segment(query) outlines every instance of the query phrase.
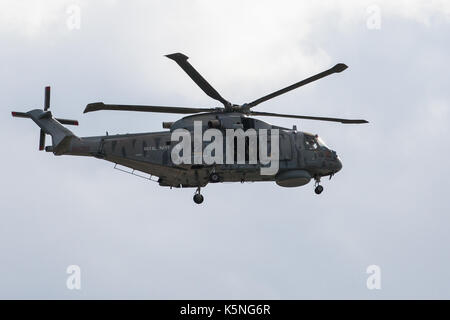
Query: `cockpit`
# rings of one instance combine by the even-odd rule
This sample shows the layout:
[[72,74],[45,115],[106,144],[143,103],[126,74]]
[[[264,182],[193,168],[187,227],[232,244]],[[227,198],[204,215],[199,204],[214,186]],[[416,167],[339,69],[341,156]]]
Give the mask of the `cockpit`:
[[306,151],[305,154],[305,160],[308,166],[314,167],[321,175],[332,175],[341,170],[342,164],[335,151],[331,150],[325,143],[318,135],[313,135],[308,133],[304,133],[304,146]]
[[304,141],[305,143],[305,149],[308,150],[316,150],[324,148],[329,149],[329,148],[321,138],[317,135],[306,134],[304,135],[305,139]]

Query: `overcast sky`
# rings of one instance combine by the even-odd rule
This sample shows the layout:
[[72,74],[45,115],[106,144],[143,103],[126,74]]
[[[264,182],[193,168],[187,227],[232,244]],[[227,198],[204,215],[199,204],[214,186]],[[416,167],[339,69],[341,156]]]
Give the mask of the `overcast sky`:
[[[2,138],[0,216],[0,298],[207,298],[238,299],[363,298],[450,298],[450,211],[449,188],[450,28],[450,3],[446,1],[100,1],[28,1],[0,0],[0,131]],[[331,181],[325,180],[323,194],[314,195],[313,184],[288,190],[273,183],[217,184],[204,188],[205,201],[200,207],[192,202],[193,189],[172,190],[118,171],[110,163],[92,158],[58,157],[38,150],[39,129],[31,120],[11,118],[10,110],[26,111],[43,106],[44,85],[52,85],[51,111],[58,117],[79,119],[81,125],[72,131],[81,136],[161,130],[161,121],[175,121],[178,115],[107,112],[81,114],[86,104],[92,102],[208,107],[219,105],[203,93],[174,62],[162,55],[182,51],[225,98],[235,103],[245,103],[342,62],[350,69],[257,106],[259,111],[369,119],[369,125],[350,125],[267,118],[262,120],[319,134],[341,157],[344,168]],[[81,267],[81,291],[66,289],[66,267],[75,264]],[[366,289],[366,267],[377,264],[381,269],[381,290]],[[73,28],[73,17],[80,9],[80,28]]]

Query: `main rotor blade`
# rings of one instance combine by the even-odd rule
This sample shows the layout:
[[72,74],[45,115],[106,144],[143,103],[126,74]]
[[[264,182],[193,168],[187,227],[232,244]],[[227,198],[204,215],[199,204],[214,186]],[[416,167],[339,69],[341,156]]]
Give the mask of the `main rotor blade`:
[[219,94],[200,74],[188,61],[188,57],[181,53],[170,54],[165,56],[175,61],[189,76],[207,95],[214,99],[220,101],[226,108],[231,104]]
[[345,124],[361,124],[368,123],[368,121],[364,120],[343,119],[339,118],[322,117],[308,116],[297,115],[281,114],[264,112],[250,111],[249,115],[260,116],[271,116],[275,117],[294,118],[301,119],[325,121],[338,122]]
[[179,107],[157,106],[130,105],[103,104],[103,102],[99,102],[93,103],[87,105],[84,111],[84,113],[96,111],[101,110],[109,110],[130,111],[149,112],[166,113],[189,114],[207,112],[211,112],[218,111],[218,108],[195,108]]
[[325,71],[303,80],[287,87],[260,98],[252,102],[247,104],[248,107],[253,107],[263,102],[295,89],[325,77],[334,73],[339,73],[343,71],[349,67],[344,64],[340,63]]

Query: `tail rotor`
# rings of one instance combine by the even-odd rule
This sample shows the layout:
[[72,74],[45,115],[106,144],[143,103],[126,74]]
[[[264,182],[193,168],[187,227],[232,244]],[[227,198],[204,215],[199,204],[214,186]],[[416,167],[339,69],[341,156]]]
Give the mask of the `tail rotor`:
[[[78,121],[76,120],[65,119],[57,118],[53,118],[50,110],[50,96],[51,90],[50,86],[46,86],[45,89],[44,107],[42,111],[41,109],[38,118],[41,119],[48,118],[52,118],[57,121],[61,124],[66,125],[78,125]],[[45,145],[46,135],[51,133],[41,128],[40,130],[39,143],[39,151],[45,150]],[[32,118],[30,112],[11,112],[13,117],[28,118]]]

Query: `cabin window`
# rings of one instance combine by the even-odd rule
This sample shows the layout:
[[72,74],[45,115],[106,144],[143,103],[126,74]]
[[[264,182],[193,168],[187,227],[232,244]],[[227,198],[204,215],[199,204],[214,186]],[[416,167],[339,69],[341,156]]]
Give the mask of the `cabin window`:
[[246,130],[255,128],[255,119],[249,118],[242,117],[242,122],[244,131]]
[[[251,151],[255,153],[256,155],[256,162],[259,162],[259,138],[260,137],[256,136],[256,148],[253,150],[250,150],[250,137],[245,137],[245,142],[244,146],[245,150],[244,159],[246,164],[250,164],[250,153]],[[234,163],[237,164],[238,159],[237,154],[238,156],[238,138],[234,136],[234,146],[233,144],[234,152]],[[270,145],[269,147],[269,152],[270,150]]]

